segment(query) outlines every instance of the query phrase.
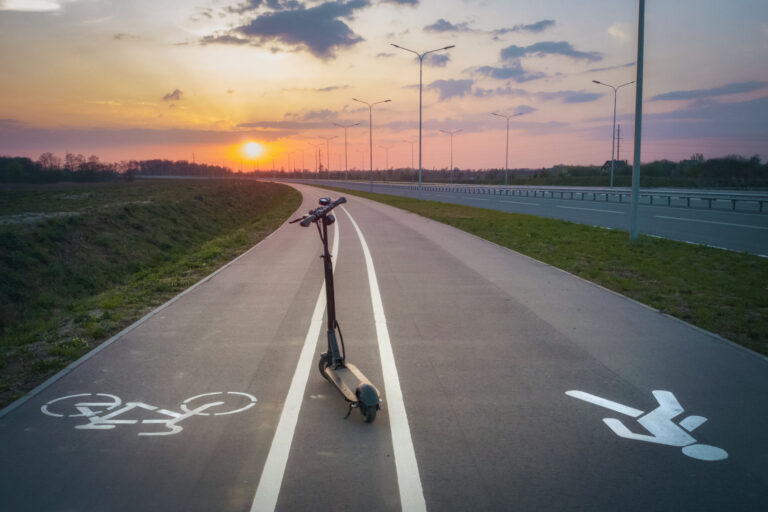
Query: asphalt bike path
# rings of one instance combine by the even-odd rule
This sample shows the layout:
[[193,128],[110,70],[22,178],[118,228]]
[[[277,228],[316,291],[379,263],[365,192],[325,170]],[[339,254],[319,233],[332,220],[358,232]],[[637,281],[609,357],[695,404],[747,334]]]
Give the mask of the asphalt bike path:
[[[276,510],[418,510],[415,488],[429,510],[762,510],[767,499],[768,361],[719,338],[546,265],[439,223],[351,195],[347,204],[336,209],[338,250],[335,264],[337,312],[350,358],[383,393],[384,407],[373,424],[365,424],[357,411],[344,421],[348,409],[340,395],[317,372],[317,356],[326,343],[324,322],[316,339],[308,335],[322,285],[321,247],[315,229],[285,225],[240,259],[157,314],[0,419],[1,503],[9,510],[258,510],[258,496],[273,489]],[[403,423],[383,384],[392,374],[383,370],[377,316],[384,313],[418,470],[404,467],[401,444]],[[294,404],[290,391],[306,344],[313,351],[307,379],[300,383],[295,428],[283,428]],[[365,237],[383,307],[376,313],[366,256],[354,223]],[[316,207],[318,197],[340,195],[296,184],[305,197],[300,212]],[[287,451],[284,467],[267,461],[280,450]]]
[[[160,312],[0,420],[1,502],[3,510],[113,510],[249,510],[274,433],[322,282],[322,269],[316,237],[285,225],[228,268]],[[254,406],[235,414],[214,415],[247,405],[253,400],[243,395],[211,395],[191,401],[188,408],[224,399],[225,404],[177,423],[184,431],[169,435],[143,435],[170,431],[166,423],[143,423],[148,419],[170,420],[168,416],[141,407],[116,417],[112,421],[139,421],[134,424],[118,424],[107,430],[74,428],[88,422],[81,411],[78,417],[60,417],[43,414],[40,408],[51,401],[73,395],[90,395],[54,403],[49,406],[51,414],[79,414],[69,403],[111,403],[118,396],[122,403],[135,402],[181,413],[180,404],[192,396],[218,392],[246,393],[257,399]],[[302,205],[302,212],[317,204],[317,194]],[[107,405],[90,407],[105,416]]]

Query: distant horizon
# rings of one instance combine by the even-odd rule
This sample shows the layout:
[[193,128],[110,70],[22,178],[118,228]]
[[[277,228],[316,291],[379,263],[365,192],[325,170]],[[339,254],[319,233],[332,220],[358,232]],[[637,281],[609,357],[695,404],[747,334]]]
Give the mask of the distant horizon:
[[[0,53],[4,79],[0,85],[0,153],[36,159],[42,152],[94,154],[106,161],[164,159],[196,161],[230,168],[276,166],[310,168],[317,146],[330,149],[331,168],[343,169],[345,132],[339,125],[360,124],[347,130],[349,167],[369,167],[369,108],[360,102],[392,101],[372,108],[374,167],[418,167],[419,63],[415,55],[392,44],[419,52],[441,49],[425,57],[423,71],[423,168],[449,167],[451,138],[440,130],[455,131],[453,161],[458,168],[504,168],[507,122],[491,113],[516,114],[509,123],[509,168],[532,169],[557,165],[600,165],[611,158],[613,90],[595,81],[616,86],[636,80],[637,3],[594,0],[583,6],[564,0],[506,2],[482,0],[482,10],[467,0],[426,1],[416,0],[202,0],[197,6],[177,0],[160,3],[145,0],[115,3],[98,0],[0,0],[0,42],[12,51]],[[647,5],[641,161],[680,160],[699,152],[709,159],[735,154],[768,158],[768,3],[763,0],[736,0],[726,5],[681,1]],[[621,129],[620,159],[633,160],[635,86],[631,84],[618,90],[616,120]],[[262,152],[258,158],[248,145],[258,144]]]
[[[250,174],[280,172],[299,172],[318,173],[313,167],[302,167],[290,168],[278,165],[277,160],[273,171],[270,160],[268,168],[258,169],[254,167],[246,169],[195,160],[161,158],[163,157],[138,159],[134,158],[116,161],[104,160],[98,155],[89,155],[69,153],[74,156],[88,158],[97,157],[100,164],[126,167],[132,162],[167,161],[173,163],[182,163],[219,168],[234,173]],[[760,165],[768,165],[768,160],[764,160],[758,155],[747,155],[731,154],[708,158],[699,153],[702,160],[695,160],[696,154],[688,156],[690,157],[675,160],[669,159],[641,160],[641,166],[666,161],[679,164],[684,162],[713,160],[734,158],[746,160],[757,157]],[[611,161],[609,159],[602,163],[583,164],[562,162],[544,167],[508,167],[509,172],[533,172],[561,167],[571,167],[602,168]],[[454,167],[454,171],[474,172],[501,171],[505,170],[504,166],[496,167]],[[374,167],[373,172],[400,171],[418,171],[418,167],[400,166],[391,166],[387,168],[380,168]],[[37,158],[24,155],[14,155],[0,154],[0,158],[29,158],[32,162],[40,163],[41,154]],[[53,169],[67,170],[64,158],[51,152],[44,152],[44,154],[51,154],[61,160],[61,165]],[[437,168],[429,167],[423,167],[424,171],[434,172],[451,171],[448,167]],[[370,168],[349,167],[348,172],[369,172]],[[624,162],[629,168],[633,166],[631,160],[623,158],[614,162]],[[343,168],[331,168],[329,172],[342,173],[347,170]],[[328,171],[324,164],[320,172],[324,173]]]

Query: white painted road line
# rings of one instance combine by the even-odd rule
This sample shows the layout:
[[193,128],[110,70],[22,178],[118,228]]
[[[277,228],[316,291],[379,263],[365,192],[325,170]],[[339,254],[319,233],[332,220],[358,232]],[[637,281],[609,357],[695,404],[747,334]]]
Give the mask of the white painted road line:
[[508,200],[500,200],[500,202],[510,203],[523,205],[538,206],[539,206],[539,203],[533,203],[516,201]]
[[480,198],[467,198],[468,200],[483,201],[490,201],[490,199]]
[[656,218],[694,222],[728,226],[739,227],[754,229],[764,230],[768,230],[768,227],[741,224],[711,221],[696,219],[684,218],[665,216],[655,215]]
[[[274,511],[278,498],[300,410],[315,352],[315,349],[323,322],[323,318],[326,307],[325,283],[323,282],[311,319],[310,324],[294,375],[292,379],[280,418],[251,507],[251,512],[265,512]],[[335,223],[335,234],[331,251],[334,271],[338,260],[339,232],[338,223]]]
[[557,208],[577,210],[590,211],[604,213],[621,214],[625,214],[625,212],[619,211],[608,210],[577,207],[564,206],[560,205],[556,205]]
[[426,505],[407,417],[401,388],[387,326],[386,319],[375,270],[370,252],[362,232],[349,212],[342,206],[344,211],[350,219],[360,240],[366,263],[383,374],[385,389],[385,405],[388,409],[401,505],[402,510],[408,512],[426,512]]

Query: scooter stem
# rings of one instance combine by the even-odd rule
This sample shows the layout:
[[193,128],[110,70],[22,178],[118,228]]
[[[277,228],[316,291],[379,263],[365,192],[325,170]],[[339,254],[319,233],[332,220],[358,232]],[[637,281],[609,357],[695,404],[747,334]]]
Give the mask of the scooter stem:
[[335,297],[334,290],[332,256],[328,247],[328,234],[327,227],[329,223],[327,217],[323,217],[322,222],[322,236],[324,252],[323,256],[324,264],[326,288],[327,316],[327,328],[328,348],[327,352],[330,358],[332,368],[345,367],[344,355],[340,352],[337,340],[335,335],[336,325]]

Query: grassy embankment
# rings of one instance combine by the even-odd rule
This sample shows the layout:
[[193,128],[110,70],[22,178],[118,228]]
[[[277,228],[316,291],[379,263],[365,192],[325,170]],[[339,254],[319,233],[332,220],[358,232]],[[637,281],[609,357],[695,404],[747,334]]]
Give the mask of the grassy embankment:
[[7,404],[123,328],[249,248],[277,228],[300,204],[300,194],[287,186],[243,181],[143,181],[123,184],[73,184],[7,187],[0,189],[0,406]]
[[768,259],[748,254],[728,251],[641,235],[638,241],[630,242],[627,232],[599,228],[558,220],[457,205],[334,188],[339,192],[365,197],[403,209],[461,229],[589,280],[768,356]]

